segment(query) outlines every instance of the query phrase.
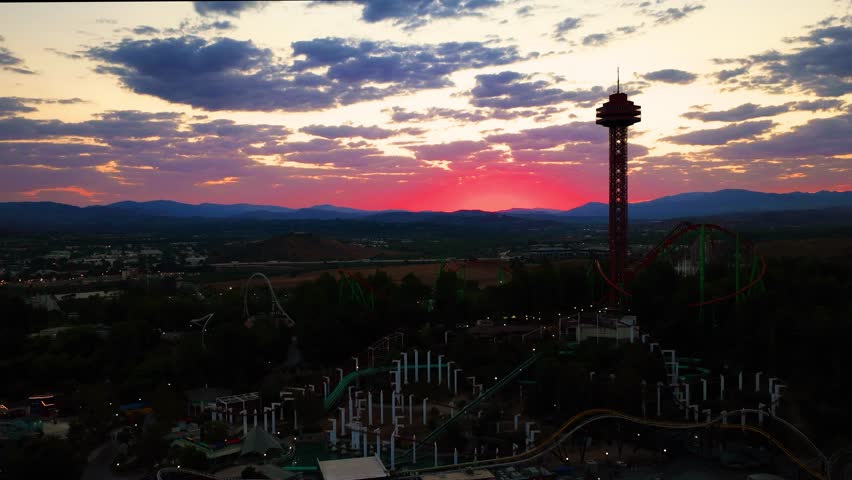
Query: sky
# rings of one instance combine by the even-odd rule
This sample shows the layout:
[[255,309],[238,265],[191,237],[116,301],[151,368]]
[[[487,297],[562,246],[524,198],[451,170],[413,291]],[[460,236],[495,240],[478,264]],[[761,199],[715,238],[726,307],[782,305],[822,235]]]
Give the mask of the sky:
[[629,129],[629,196],[631,203],[684,192],[741,188],[770,192],[852,190],[852,0],[689,0],[543,1],[519,0],[364,0],[351,2],[217,2],[0,4],[0,201],[54,201],[78,205],[166,199],[190,203],[245,203],[298,207],[325,204],[367,209],[433,210],[535,208],[565,209],[608,198],[608,130],[595,124],[595,110],[616,88],[616,72],[619,68],[621,88],[642,110],[642,121]]

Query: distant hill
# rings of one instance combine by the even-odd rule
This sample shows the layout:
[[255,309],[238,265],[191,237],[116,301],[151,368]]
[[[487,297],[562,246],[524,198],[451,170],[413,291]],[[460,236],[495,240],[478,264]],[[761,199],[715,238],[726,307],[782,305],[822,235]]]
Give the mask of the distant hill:
[[[631,203],[629,207],[629,219],[663,219],[706,216],[736,213],[811,210],[838,207],[852,207],[852,192],[844,192],[822,191],[814,193],[803,193],[799,192],[776,194],[734,189],[712,192],[695,192],[678,194],[659,198],[651,201]],[[513,209],[504,212],[511,215],[534,215],[540,218],[544,216],[595,217],[608,217],[608,204],[598,202],[591,202],[573,209],[556,213],[549,212],[545,209]]]
[[[567,211],[548,209],[513,209],[496,212],[488,212],[477,210],[462,210],[454,212],[413,212],[398,210],[370,211],[327,205],[296,209],[265,205],[235,204],[229,205],[206,203],[196,205],[164,200],[145,202],[124,201],[102,206],[79,207],[50,202],[22,202],[0,203],[0,221],[5,229],[29,229],[48,230],[58,228],[87,228],[107,225],[114,230],[127,226],[138,226],[188,225],[193,223],[226,220],[249,222],[257,220],[346,220],[404,224],[425,223],[448,225],[507,225],[519,228],[532,228],[535,222],[565,222],[576,223],[605,221],[609,209],[605,203],[592,202]],[[630,204],[629,215],[630,220],[671,219],[682,219],[742,213],[787,212],[846,207],[852,207],[852,192],[787,193],[783,194],[766,193],[743,190],[723,190],[715,192],[699,192],[678,194],[649,201]]]

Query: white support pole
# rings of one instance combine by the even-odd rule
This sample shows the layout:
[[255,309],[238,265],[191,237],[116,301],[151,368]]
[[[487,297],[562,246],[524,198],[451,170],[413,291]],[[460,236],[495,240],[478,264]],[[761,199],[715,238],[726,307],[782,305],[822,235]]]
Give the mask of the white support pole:
[[419,383],[419,353],[417,349],[413,349],[414,355],[414,379],[415,383]]
[[427,350],[427,366],[426,370],[427,378],[427,383],[431,383],[431,350]]
[[396,384],[395,389],[396,393],[399,393],[401,389],[400,381],[401,377],[401,361],[399,360],[394,360],[391,362],[396,364]]
[[353,398],[351,394],[351,386],[350,389],[348,399],[348,418],[349,418],[351,422],[355,417],[354,413],[353,402]]
[[517,432],[519,428],[519,420],[520,414],[515,414],[514,417],[514,430]]
[[268,432],[269,431],[267,417],[267,412],[271,410],[270,409],[269,407],[263,407],[263,430]]
[[368,393],[368,425],[373,425],[373,408],[372,393],[370,390]]
[[255,408],[253,414],[254,413],[253,418],[254,416],[253,427],[256,428],[257,428],[258,424],[258,412]]
[[707,401],[707,383],[706,379],[700,379],[700,380],[702,384],[702,399],[703,401]]
[[453,361],[448,361],[446,365],[447,365],[447,383],[448,389],[451,389],[452,383],[452,367]]
[[380,390],[380,424],[384,424],[384,399],[383,390]]
[[413,394],[409,394],[409,406],[408,404],[409,412],[409,425],[413,425]]
[[422,413],[423,425],[425,426],[427,423],[427,400],[429,400],[428,396],[422,400]]
[[243,424],[243,435],[247,437],[248,431],[248,427],[247,416],[248,412],[245,409],[239,412],[242,416]]
[[403,371],[404,370],[403,374],[404,378],[404,382],[407,386],[408,382],[408,356],[407,352],[402,352],[403,361],[404,367]]
[[391,414],[394,426],[398,425],[397,424],[396,419],[396,400],[397,396],[396,394],[392,394],[392,399],[391,397],[392,402],[391,407]]
[[755,375],[755,392],[759,392],[760,390],[760,376],[761,376],[763,372],[757,372]]
[[362,444],[363,452],[363,457],[367,457],[368,455],[368,439],[366,431],[365,431],[363,432],[362,433],[362,440],[363,446]]
[[720,374],[720,398],[719,396],[720,401],[724,400],[724,399],[725,380],[724,375]]
[[739,391],[742,391],[743,389],[743,373],[741,370],[738,375],[738,385]]
[[391,470],[395,470],[395,443],[396,431],[394,431],[391,436],[390,449],[390,458]]
[[434,466],[437,467],[438,465],[438,452],[437,443],[435,442],[433,443],[434,461]]
[[374,431],[376,434],[376,440],[375,453],[378,459],[381,457],[382,444],[381,439],[381,429],[377,427]]
[[341,407],[339,407],[340,415],[340,434],[341,436],[345,436],[346,413],[346,409]]
[[416,435],[412,435],[413,440],[412,443],[412,463],[416,465],[416,449],[417,445],[416,440]]
[[773,392],[773,386],[775,381],[779,379],[776,377],[772,377],[770,378],[769,379],[769,387],[768,389],[771,395]]
[[330,418],[327,420],[330,420],[332,424],[332,427],[329,433],[330,433],[330,443],[333,445],[337,443],[337,422],[336,418]]
[[657,400],[656,404],[657,414],[658,417],[661,416],[661,392],[662,382],[657,381]]
[[457,465],[458,463],[458,449],[456,448],[454,448],[454,455],[453,459],[454,465]]
[[442,373],[443,369],[442,368],[442,359],[445,355],[438,355],[437,363],[438,381],[439,386],[442,382]]

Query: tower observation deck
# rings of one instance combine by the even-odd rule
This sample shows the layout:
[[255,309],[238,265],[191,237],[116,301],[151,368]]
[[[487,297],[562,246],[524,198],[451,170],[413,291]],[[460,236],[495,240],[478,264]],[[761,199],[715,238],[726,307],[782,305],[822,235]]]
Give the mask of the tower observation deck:
[[[620,83],[617,92],[609,96],[609,100],[596,110],[596,124],[609,128],[609,278],[615,283],[623,287],[625,280],[625,270],[628,244],[627,240],[628,216],[628,175],[627,170],[628,148],[628,127],[640,121],[641,107],[628,100],[627,94],[620,92]],[[609,303],[614,306],[618,300],[617,292],[610,288]]]

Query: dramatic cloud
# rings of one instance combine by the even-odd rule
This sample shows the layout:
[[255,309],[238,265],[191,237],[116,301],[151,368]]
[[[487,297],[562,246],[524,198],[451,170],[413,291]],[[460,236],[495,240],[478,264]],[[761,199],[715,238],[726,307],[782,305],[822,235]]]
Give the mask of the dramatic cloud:
[[[848,157],[852,152],[852,138],[849,134],[852,130],[852,113],[847,112],[841,115],[829,118],[809,120],[806,124],[794,128],[790,131],[776,134],[766,139],[753,142],[732,144],[719,147],[710,152],[713,156],[724,159],[765,159],[788,158],[806,158],[814,156],[839,157]],[[848,170],[850,166],[848,158],[843,160]]]
[[391,114],[391,119],[395,122],[420,122],[441,119],[450,119],[462,123],[473,123],[496,119],[501,120],[508,120],[518,118],[532,118],[537,121],[543,121],[548,119],[553,115],[562,111],[558,107],[547,106],[547,107],[528,109],[485,109],[465,110],[437,107],[433,107],[421,112],[411,112],[399,107],[393,107],[386,111]]
[[459,70],[511,63],[521,59],[514,47],[500,48],[485,47],[481,42],[451,42],[434,45],[397,45],[385,42],[357,41],[334,38],[318,39],[293,43],[294,56],[304,58],[287,65],[275,58],[270,50],[257,47],[252,42],[221,38],[211,41],[194,36],[162,39],[140,40],[125,39],[118,43],[90,49],[88,56],[102,63],[97,72],[115,74],[125,86],[138,93],[152,95],[172,102],[187,104],[208,110],[306,111],[360,102],[423,89],[450,86],[449,74]]
[[[403,1],[387,0],[356,0],[356,3],[363,5],[361,20],[372,23],[388,20],[392,21],[394,25],[401,26],[406,29],[415,29],[426,24],[435,19],[448,18],[455,18],[481,15],[481,10],[499,6],[498,0],[407,0]],[[334,4],[338,2],[317,2],[321,4]]]
[[668,8],[664,10],[651,12],[650,15],[656,19],[655,22],[659,24],[665,24],[680,20],[684,18],[691,13],[703,9],[704,5],[686,5],[681,8]]
[[132,33],[139,35],[152,35],[157,34],[160,32],[157,28],[146,25],[141,25],[132,29]]
[[564,34],[568,32],[576,29],[580,27],[582,22],[581,18],[573,17],[568,17],[558,23],[555,27],[554,37],[561,40],[564,39]]
[[0,97],[0,117],[17,114],[36,111],[36,108],[26,105],[26,99],[15,97]]
[[761,106],[751,103],[747,103],[724,111],[695,111],[684,113],[682,117],[690,119],[697,119],[703,121],[712,121],[735,122],[763,117],[772,116],[790,111],[794,103],[788,103],[783,105],[769,106]]
[[320,137],[330,139],[359,137],[369,139],[383,139],[407,132],[402,132],[383,128],[376,126],[362,126],[340,125],[336,126],[316,125],[311,125],[300,129],[301,132]]
[[511,71],[505,71],[495,74],[476,75],[476,85],[470,92],[472,97],[471,102],[474,106],[498,109],[510,109],[522,107],[551,106],[564,102],[573,102],[584,107],[590,106],[607,97],[604,88],[596,85],[588,90],[581,90],[567,91],[553,86],[546,80],[531,80],[533,76]]
[[598,33],[585,36],[582,40],[583,45],[590,46],[604,46],[610,41],[612,37],[612,33]]
[[36,104],[57,104],[68,105],[84,102],[79,98],[57,99],[23,98],[21,97],[0,97],[0,117],[7,116],[12,114],[25,113],[37,111],[37,108],[30,106]]
[[251,10],[259,10],[265,6],[264,2],[254,1],[197,1],[193,2],[196,12],[202,16],[219,15],[224,15],[234,17],[239,17],[243,12]]
[[[15,55],[8,49],[4,47],[0,47],[0,67],[4,70],[22,74],[35,74],[35,72],[26,67],[23,60]],[[0,41],[4,41],[1,38]]]
[[770,120],[757,121],[738,123],[715,129],[711,129],[699,130],[679,135],[664,137],[662,140],[678,144],[703,145],[723,145],[730,141],[746,139],[752,138],[768,130],[774,126],[774,122]]
[[677,84],[687,84],[692,82],[697,79],[697,74],[675,69],[664,69],[645,74],[642,76],[645,80]]
[[743,66],[732,70],[723,70],[716,73],[717,79],[735,88],[747,87],[766,90],[772,93],[785,93],[792,88],[826,97],[838,97],[852,92],[852,27],[843,25],[814,29],[807,35],[792,40],[806,44],[790,53],[771,51],[745,58],[731,60],[727,62],[739,62]]

